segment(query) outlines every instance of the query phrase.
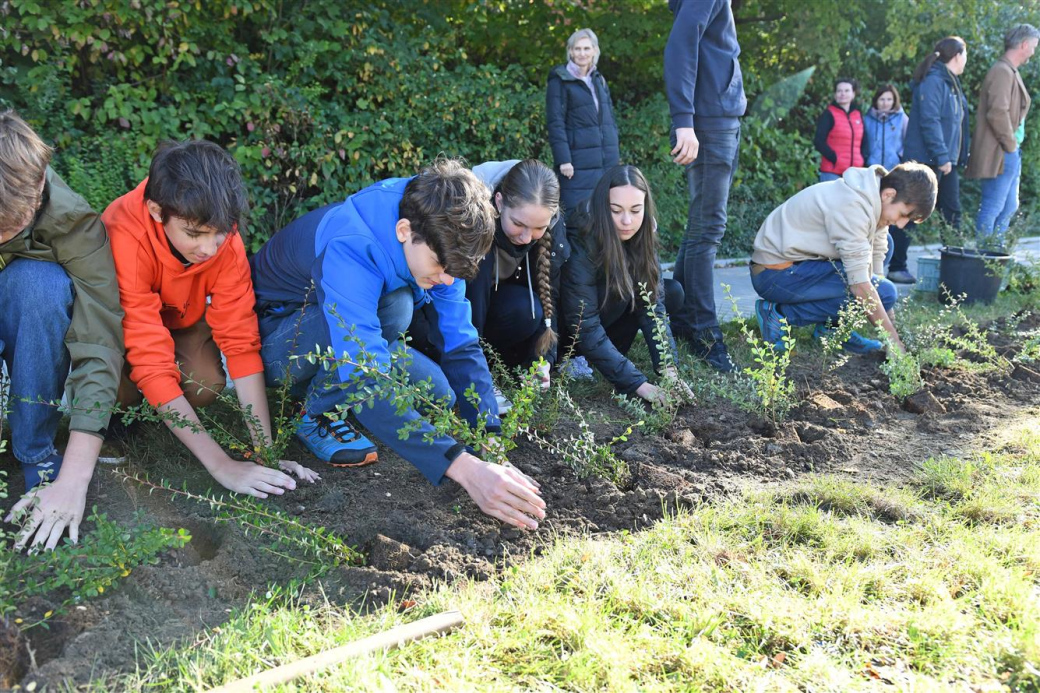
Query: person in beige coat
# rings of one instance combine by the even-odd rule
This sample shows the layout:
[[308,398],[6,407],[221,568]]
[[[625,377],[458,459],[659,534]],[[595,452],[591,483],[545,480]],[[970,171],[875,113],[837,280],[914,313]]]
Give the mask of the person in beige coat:
[[1012,217],[1017,210],[1021,172],[1021,145],[1025,137],[1025,123],[1031,100],[1018,69],[1033,55],[1040,40],[1040,30],[1028,24],[1021,24],[1010,29],[1005,36],[1005,53],[990,69],[981,86],[976,124],[966,177],[982,179],[980,208],[976,221],[976,235],[980,247],[1001,247]]
[[[880,166],[847,169],[838,180],[819,183],[804,189],[775,209],[762,224],[755,239],[750,266],[751,282],[761,299],[756,302],[756,315],[764,340],[778,350],[786,349],[781,322],[794,326],[816,325],[814,336],[823,338],[838,321],[842,310],[849,302],[859,301],[869,321],[887,335],[890,347],[901,354],[904,348],[894,324],[895,285],[881,276],[888,245],[888,228],[893,225],[903,228],[911,221],[924,221],[935,209],[938,184],[932,168],[912,161],[898,165],[890,173]],[[882,350],[884,344],[853,332],[843,346],[847,352],[863,354]]]

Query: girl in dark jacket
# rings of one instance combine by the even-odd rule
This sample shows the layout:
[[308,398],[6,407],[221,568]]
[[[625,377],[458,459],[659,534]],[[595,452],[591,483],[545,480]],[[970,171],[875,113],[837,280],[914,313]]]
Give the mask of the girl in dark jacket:
[[856,80],[847,78],[838,78],[834,84],[835,92],[833,101],[823,112],[817,122],[814,145],[821,156],[819,181],[823,182],[838,179],[848,167],[862,167],[869,151],[869,145],[864,126],[863,115],[855,104],[858,87]]
[[591,196],[567,219],[572,242],[571,259],[564,265],[561,292],[562,311],[568,340],[577,339],[577,350],[623,394],[634,394],[648,401],[659,401],[664,395],[626,356],[638,331],[643,331],[656,370],[660,370],[662,355],[654,336],[655,323],[641,294],[644,286],[651,289],[651,304],[659,322],[667,332],[667,347],[674,354],[674,342],[668,327],[666,309],[677,310],[683,303],[683,289],[675,280],[662,278],[658,253],[654,202],[647,182],[641,171],[633,166],[618,166],[608,170],[597,184]]
[[555,323],[560,267],[570,252],[560,214],[560,190],[556,175],[544,164],[535,160],[484,163],[473,170],[493,191],[492,202],[498,212],[494,244],[480,264],[477,276],[466,284],[466,296],[471,304],[473,324],[483,339],[490,344],[507,366],[528,366],[542,356],[547,364],[542,373],[543,387],[549,385],[549,367],[555,362],[557,337]]
[[560,174],[562,201],[566,209],[573,209],[589,195],[605,169],[617,164],[619,160],[618,136],[609,89],[604,78],[596,69],[600,54],[597,37],[591,29],[581,29],[573,34],[567,42],[568,63],[553,68],[549,73],[546,96],[546,116],[549,140],[552,150],[556,169]]

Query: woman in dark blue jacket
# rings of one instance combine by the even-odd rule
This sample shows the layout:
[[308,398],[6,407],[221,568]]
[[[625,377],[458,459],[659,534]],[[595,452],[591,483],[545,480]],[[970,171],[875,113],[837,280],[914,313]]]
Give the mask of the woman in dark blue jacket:
[[[962,38],[951,36],[939,41],[932,52],[918,66],[914,73],[913,99],[904,147],[903,160],[927,164],[935,170],[939,181],[937,207],[945,221],[955,228],[959,227],[961,212],[957,167],[966,165],[969,148],[969,120],[966,100],[958,78],[963,72],[967,61],[966,45]],[[905,231],[912,231],[909,224]]]
[[596,67],[600,55],[597,36],[591,29],[581,29],[573,34],[567,42],[568,63],[553,68],[549,73],[546,96],[546,114],[548,133],[556,169],[560,176],[562,201],[566,209],[575,209],[577,204],[588,197],[605,170],[619,162],[618,136],[610,94],[605,80]]

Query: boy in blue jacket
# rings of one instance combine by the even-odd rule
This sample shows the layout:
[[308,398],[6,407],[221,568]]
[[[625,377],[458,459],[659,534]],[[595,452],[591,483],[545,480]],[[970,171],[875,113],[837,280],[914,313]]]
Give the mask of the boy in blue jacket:
[[[336,466],[358,466],[376,461],[376,447],[337,414],[352,392],[363,385],[351,380],[356,369],[345,364],[329,371],[298,356],[331,349],[355,363],[362,348],[384,368],[389,368],[391,351],[410,324],[416,306],[432,306],[429,338],[441,356],[439,363],[410,348],[409,378],[414,382],[432,379],[435,397],[452,396],[471,426],[482,419],[490,432],[500,427],[490,373],[472,322],[463,279],[475,276],[479,262],[490,248],[496,227],[488,189],[458,161],[441,159],[415,177],[384,180],[336,203],[306,214],[273,236],[251,260],[266,378],[270,386],[281,385],[288,374],[294,393],[304,397],[305,413],[296,434],[316,456]],[[426,422],[402,440],[397,431],[422,416],[412,408],[400,414],[392,402],[377,398],[371,406],[357,407],[354,413],[367,430],[438,485],[446,477],[457,480],[486,514],[523,528],[535,529],[546,508],[537,484],[514,468],[482,461],[449,436],[434,436],[432,426]],[[476,408],[463,395],[471,386],[480,398]]]

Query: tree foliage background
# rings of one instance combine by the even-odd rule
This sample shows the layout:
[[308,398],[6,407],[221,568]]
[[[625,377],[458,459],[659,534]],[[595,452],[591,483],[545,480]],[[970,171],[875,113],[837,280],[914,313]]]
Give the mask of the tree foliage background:
[[[254,205],[250,242],[254,248],[290,219],[384,177],[411,174],[438,153],[463,156],[471,162],[532,156],[551,162],[544,125],[544,84],[549,68],[565,61],[565,40],[576,28],[591,27],[598,34],[603,55],[599,64],[615,99],[624,161],[643,167],[655,188],[666,247],[674,250],[685,223],[686,196],[681,171],[668,158],[668,107],[663,95],[662,53],[673,19],[663,0],[115,0],[0,0],[0,104],[17,108],[59,150],[54,166],[99,209],[146,176],[150,153],[161,138],[206,137],[229,148],[242,166]],[[783,199],[815,179],[818,160],[810,144],[815,119],[830,97],[832,79],[840,74],[859,78],[867,102],[877,84],[891,80],[909,102],[911,71],[939,37],[956,33],[969,44],[969,63],[962,79],[973,109],[983,75],[1002,50],[1005,28],[1022,21],[1040,25],[1040,0],[733,0],[749,101],[761,99],[745,122],[740,167],[731,200],[725,255],[745,255],[763,217]],[[1022,196],[1025,207],[1034,208],[1040,177],[1034,166],[1040,146],[1036,108],[1028,123]],[[805,90],[778,90],[773,87],[808,68],[815,68]],[[1022,70],[1028,87],[1038,94],[1037,59]],[[965,213],[974,215],[977,187],[965,182]]]

